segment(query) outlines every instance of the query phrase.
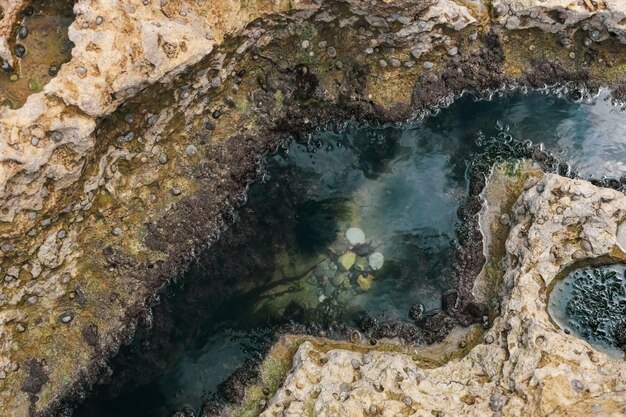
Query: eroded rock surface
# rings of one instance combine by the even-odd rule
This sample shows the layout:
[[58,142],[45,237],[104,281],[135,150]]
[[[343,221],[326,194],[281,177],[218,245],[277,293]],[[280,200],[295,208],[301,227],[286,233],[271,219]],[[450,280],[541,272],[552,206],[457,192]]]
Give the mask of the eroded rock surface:
[[587,415],[620,416],[626,414],[626,363],[622,360],[608,357],[585,342],[555,327],[546,311],[548,287],[564,270],[585,260],[603,257],[614,260],[626,259],[626,255],[618,246],[618,226],[626,217],[626,197],[619,192],[596,187],[585,181],[568,179],[547,173],[541,180],[531,178],[511,211],[512,225],[506,244],[506,272],[504,278],[505,295],[501,305],[501,314],[484,336],[483,342],[473,347],[467,355],[434,369],[418,368],[410,355],[377,351],[366,353],[337,349],[324,352],[308,341],[302,344],[294,357],[292,370],[262,416],[359,416],[368,415],[401,416],[463,415],[476,416],[494,415],[509,416],[564,416]]

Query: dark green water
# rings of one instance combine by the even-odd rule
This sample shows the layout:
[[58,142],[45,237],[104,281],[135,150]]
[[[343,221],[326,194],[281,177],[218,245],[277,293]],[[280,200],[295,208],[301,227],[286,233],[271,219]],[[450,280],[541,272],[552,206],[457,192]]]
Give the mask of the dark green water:
[[626,265],[613,265],[604,267],[580,269],[571,273],[564,279],[556,284],[550,298],[549,311],[553,319],[563,328],[568,330],[589,341],[601,350],[615,357],[624,357],[624,350],[626,345],[620,346],[626,339]]
[[[441,293],[456,286],[453,274],[458,206],[468,187],[466,176],[469,161],[489,148],[502,148],[526,141],[541,144],[583,177],[618,179],[626,174],[626,114],[600,97],[590,105],[548,95],[534,93],[499,97],[486,103],[467,96],[422,122],[400,127],[360,127],[350,124],[340,133],[327,131],[315,135],[309,144],[292,144],[266,161],[264,180],[250,187],[247,204],[240,210],[237,222],[190,270],[154,310],[151,333],[142,334],[113,361],[113,375],[76,411],[75,416],[114,417],[162,417],[187,405],[195,411],[242,362],[258,360],[276,325],[300,323],[316,328],[327,328],[337,321],[354,324],[366,313],[407,320],[409,307],[419,302],[428,310],[440,307]],[[345,231],[352,226],[363,230],[367,245],[355,251],[365,255],[352,260],[341,256],[350,250]],[[385,257],[382,268],[369,260],[374,251]],[[350,266],[346,272],[340,263]]]

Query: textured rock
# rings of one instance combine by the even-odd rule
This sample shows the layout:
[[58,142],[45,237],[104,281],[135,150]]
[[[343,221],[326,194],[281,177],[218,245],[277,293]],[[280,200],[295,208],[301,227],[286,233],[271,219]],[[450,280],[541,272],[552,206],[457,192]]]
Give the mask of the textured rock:
[[[320,416],[356,416],[371,415],[394,416],[430,416],[434,415],[467,416],[500,415],[504,416],[585,415],[622,416],[626,411],[626,363],[622,360],[608,357],[585,342],[556,328],[546,313],[547,288],[561,272],[584,259],[603,257],[626,260],[626,254],[617,248],[617,225],[626,220],[626,196],[613,190],[598,188],[585,181],[568,179],[547,173],[539,182],[533,179],[514,205],[511,216],[512,228],[506,243],[506,272],[504,278],[505,295],[501,307],[501,314],[486,333],[483,343],[474,346],[466,356],[432,369],[417,367],[410,355],[373,350],[365,354],[345,349],[321,350],[308,341],[302,344],[293,360],[293,367],[283,386],[272,399],[262,416],[298,416],[312,414]],[[351,365],[354,360],[360,364],[357,370]]]
[[536,0],[515,1],[507,0],[496,0],[492,4],[496,17],[496,21],[502,24],[508,29],[518,29],[539,28],[545,31],[556,33],[570,34],[579,28],[579,23],[585,24],[581,27],[594,42],[608,38],[610,34],[617,36],[622,43],[626,43],[626,3],[622,0],[605,0],[599,1],[583,0],[579,1],[557,0],[540,1]]
[[[512,56],[504,56],[500,36],[482,3],[463,4],[445,0],[422,2],[400,0],[379,2],[287,1],[164,2],[77,0],[76,20],[69,30],[74,55],[42,92],[31,95],[20,110],[0,110],[0,267],[5,281],[0,293],[0,376],[0,414],[17,416],[48,410],[68,395],[80,397],[79,382],[92,385],[105,361],[134,331],[135,323],[159,288],[182,269],[198,249],[216,237],[256,169],[256,158],[277,146],[285,136],[337,118],[402,121],[466,89],[496,88],[507,82],[537,85],[581,78],[577,63],[555,48],[550,66],[563,71],[533,73],[537,58],[521,54],[527,49],[511,45]],[[615,86],[623,80],[622,58],[613,48],[598,42],[593,53],[618,61],[611,71],[599,59],[585,67],[591,79]],[[24,2],[6,0],[0,36],[6,36]],[[302,41],[309,41],[308,54],[302,54]],[[529,78],[519,63],[530,64]],[[299,33],[305,26],[307,39]]]

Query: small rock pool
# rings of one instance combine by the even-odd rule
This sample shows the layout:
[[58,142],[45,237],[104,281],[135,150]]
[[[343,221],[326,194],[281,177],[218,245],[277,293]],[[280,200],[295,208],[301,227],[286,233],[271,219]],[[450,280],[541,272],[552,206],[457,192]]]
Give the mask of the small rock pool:
[[[576,100],[545,92],[498,94],[489,102],[467,95],[422,121],[403,126],[359,126],[350,122],[339,132],[322,130],[305,143],[294,141],[267,158],[260,181],[250,186],[247,203],[239,210],[237,222],[194,264],[180,282],[170,288],[147,321],[152,330],[140,330],[136,340],[113,360],[113,372],[76,411],[74,416],[113,417],[162,417],[187,407],[197,413],[206,398],[215,398],[221,384],[237,367],[260,358],[276,330],[329,332],[340,323],[356,326],[367,313],[383,320],[410,320],[409,315],[441,308],[443,293],[456,287],[454,270],[459,204],[468,191],[467,166],[487,158],[490,163],[515,154],[516,145],[546,149],[562,162],[558,168],[565,175],[571,170],[583,178],[612,179],[617,186],[626,183],[626,118],[621,108],[612,105],[604,90],[593,100]],[[583,297],[593,296],[594,286]]]
[[35,0],[20,13],[18,24],[14,29],[14,38],[9,40],[11,50],[14,55],[14,62],[8,62],[0,59],[2,69],[0,73],[0,106],[16,109],[22,107],[29,95],[42,91],[44,87],[60,70],[62,65],[70,60],[73,44],[68,37],[68,28],[74,20],[73,7],[75,2],[71,0]]
[[572,272],[562,280],[556,283],[551,293],[548,309],[551,316],[566,332],[571,332],[588,341],[600,350],[616,358],[623,358],[626,350],[626,265],[610,265],[610,266],[582,268]]

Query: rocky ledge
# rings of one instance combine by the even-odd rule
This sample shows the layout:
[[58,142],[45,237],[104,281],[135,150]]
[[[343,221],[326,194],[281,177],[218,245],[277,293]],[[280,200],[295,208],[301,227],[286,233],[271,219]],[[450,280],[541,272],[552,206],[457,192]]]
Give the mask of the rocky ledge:
[[[524,88],[569,82],[576,96],[582,87],[610,86],[618,99],[626,97],[626,57],[620,15],[625,7],[619,2],[499,4],[477,2],[388,0],[384,1],[204,1],[77,0],[68,36],[73,43],[72,57],[41,92],[29,96],[23,108],[0,111],[0,263],[3,283],[0,296],[0,415],[20,416],[57,414],[66,400],[79,399],[107,368],[107,359],[133,335],[138,322],[149,322],[149,306],[161,287],[179,274],[200,250],[217,237],[240,203],[248,181],[256,177],[258,159],[288,137],[331,123],[353,118],[372,121],[406,121],[468,89],[482,91],[516,85]],[[12,31],[27,1],[5,0],[0,28],[0,57],[11,63]],[[495,347],[496,340],[509,340],[509,345],[493,354],[515,357],[514,352],[540,352],[520,348],[514,336],[527,331],[503,309],[501,323],[509,323],[508,337],[493,332],[493,345],[475,347],[470,355]],[[464,257],[468,266],[460,268],[460,304],[473,303],[472,284],[482,265],[482,254]],[[539,291],[554,274],[533,281],[514,276],[516,268],[507,271],[506,282],[512,285],[506,303],[511,306],[518,291]],[[596,235],[587,237],[595,255],[602,255],[615,236],[608,234],[603,244]],[[575,341],[565,338],[571,368],[587,363],[578,355]],[[541,273],[555,273],[575,252],[554,254],[566,260]],[[536,253],[521,245],[516,259]],[[498,376],[504,396],[512,385]],[[506,404],[519,404],[521,393]],[[271,409],[278,408],[280,393]],[[542,379],[549,388],[551,378]]]

